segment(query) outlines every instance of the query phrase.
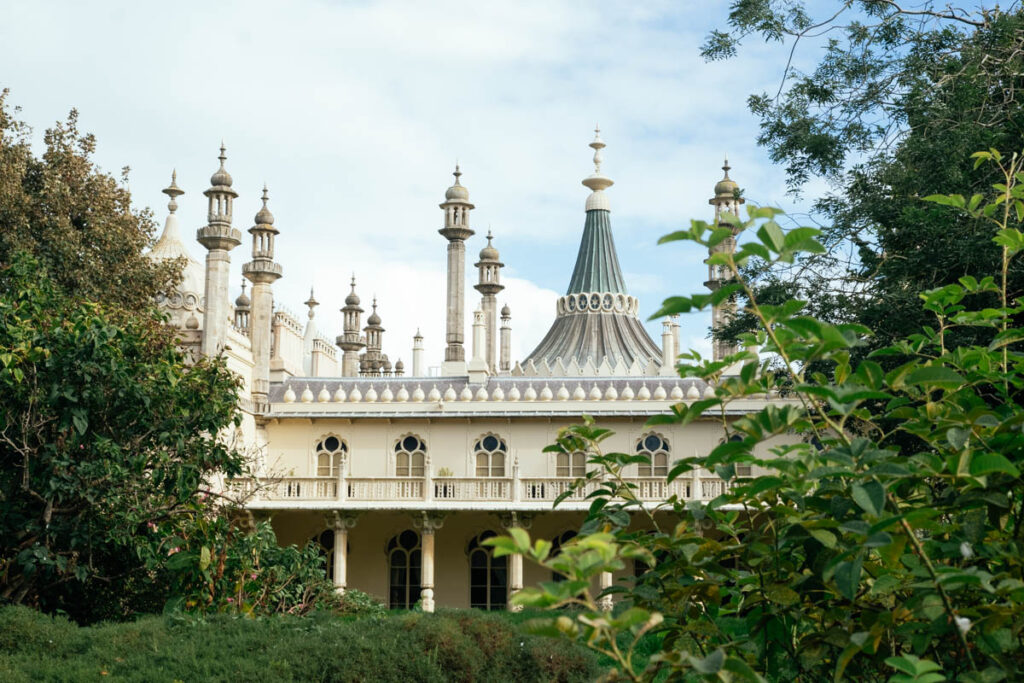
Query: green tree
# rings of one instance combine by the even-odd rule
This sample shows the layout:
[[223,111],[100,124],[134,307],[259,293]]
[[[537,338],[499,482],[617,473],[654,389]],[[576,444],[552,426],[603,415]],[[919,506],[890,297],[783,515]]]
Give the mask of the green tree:
[[[763,303],[781,303],[794,297],[806,300],[816,316],[834,322],[860,322],[875,331],[871,343],[857,354],[883,347],[920,329],[929,320],[918,304],[919,293],[957,282],[961,276],[996,272],[1001,257],[990,225],[967,214],[953,214],[919,199],[932,192],[983,192],[999,179],[997,170],[985,166],[976,171],[969,155],[977,149],[1009,149],[1018,146],[1023,131],[1024,15],[1019,11],[987,11],[923,4],[907,10],[888,0],[837,3],[821,17],[809,17],[803,3],[735,2],[728,33],[713,33],[704,50],[710,58],[732,55],[744,36],[757,32],[769,39],[791,40],[794,52],[822,30],[828,32],[825,54],[813,72],[805,75],[788,68],[779,94],[751,97],[751,107],[762,119],[761,141],[775,160],[786,165],[794,189],[813,175],[828,177],[836,189],[815,204],[823,226],[824,254],[804,255],[794,264],[753,264],[743,272]],[[743,314],[715,334],[732,339],[757,323],[751,315]],[[1024,270],[1016,263],[1012,264],[1007,287],[1012,298],[1024,291]],[[970,344],[988,330],[958,330]]]
[[9,601],[77,613],[89,607],[68,603],[66,595],[87,600],[94,587],[106,583],[122,587],[145,570],[147,557],[159,543],[153,525],[172,518],[199,497],[212,474],[239,475],[244,458],[217,438],[218,432],[236,422],[235,395],[237,380],[219,360],[188,363],[156,315],[144,316],[62,296],[38,261],[23,255],[0,271],[0,594]]
[[150,211],[133,209],[126,183],[128,168],[124,169],[120,182],[99,170],[91,159],[96,143],[94,136],[81,134],[77,127],[78,114],[73,109],[65,121],[44,132],[45,151],[40,158],[32,154],[29,126],[15,118],[18,110],[7,105],[7,89],[0,92],[0,265],[9,265],[17,253],[30,253],[61,292],[84,300],[99,301],[137,312],[148,309],[156,292],[167,291],[170,284],[180,279],[181,264],[152,262],[142,251],[151,245],[156,227]]
[[[563,429],[552,451],[588,451],[593,469],[577,485],[595,489],[583,533],[552,559],[549,542],[531,542],[524,530],[493,541],[497,554],[518,552],[569,578],[521,591],[512,602],[543,607],[574,605],[581,610],[536,624],[538,630],[578,639],[612,657],[621,673],[630,679],[748,681],[1012,681],[1024,677],[1024,434],[1024,407],[1018,399],[1024,387],[1024,329],[1018,325],[1024,305],[1007,291],[1011,265],[1024,251],[1024,159],[981,151],[974,159],[1001,176],[987,194],[928,196],[933,205],[989,224],[999,261],[995,271],[924,292],[919,300],[932,321],[927,327],[861,359],[855,352],[870,340],[870,330],[856,323],[829,324],[806,314],[804,301],[762,305],[741,272],[750,262],[789,263],[803,252],[820,252],[819,231],[807,227],[783,233],[773,209],[752,208],[742,230],[757,233],[734,253],[720,252],[711,259],[734,274],[735,282],[716,293],[672,298],[654,317],[704,308],[742,289],[759,327],[743,338],[744,350],[726,359],[681,366],[681,374],[709,381],[716,396],[677,404],[671,414],[650,419],[652,425],[716,419],[727,438],[708,454],[677,461],[667,477],[670,481],[702,467],[727,481],[729,490],[708,503],[671,498],[654,511],[643,508],[623,472],[643,457],[602,449],[611,432],[590,422]],[[591,588],[599,572],[620,570],[634,557],[651,567],[643,576],[613,589],[625,602],[621,611],[605,614]],[[689,240],[709,249],[733,233],[731,228],[696,222],[662,241]],[[784,389],[789,394],[739,418],[728,417],[742,397],[773,395]],[[634,658],[639,641],[654,638],[662,648],[646,665]],[[962,330],[983,330],[986,344],[964,344]],[[762,366],[754,346],[778,358],[771,369]],[[759,476],[737,478],[739,465],[759,467]],[[892,356],[903,360],[887,373],[880,362]],[[739,374],[725,376],[725,368],[742,363]]]

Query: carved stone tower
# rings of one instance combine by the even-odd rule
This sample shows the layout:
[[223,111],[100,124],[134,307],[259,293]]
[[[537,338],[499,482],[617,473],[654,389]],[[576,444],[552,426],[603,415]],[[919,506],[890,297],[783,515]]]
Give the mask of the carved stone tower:
[[232,188],[232,178],[225,168],[225,148],[222,142],[219,158],[221,167],[211,176],[211,187],[203,193],[208,199],[208,224],[197,231],[197,240],[208,250],[205,267],[205,316],[201,348],[203,355],[216,356],[223,350],[230,318],[230,305],[228,293],[228,280],[230,272],[230,251],[241,243],[241,233],[231,225],[232,220],[233,200],[239,195]]
[[262,407],[266,406],[269,389],[273,301],[272,284],[283,275],[281,266],[274,262],[274,239],[279,232],[274,226],[274,217],[267,206],[269,190],[264,186],[262,198],[263,206],[255,216],[254,225],[248,230],[252,237],[252,261],[243,265],[242,274],[253,283],[251,299],[250,334],[254,366],[252,388],[253,400],[257,410],[262,412]]
[[363,310],[360,306],[360,300],[355,290],[355,277],[353,274],[351,282],[351,290],[345,301],[345,306],[340,310],[343,314],[343,334],[336,337],[336,345],[343,350],[342,367],[342,375],[346,377],[355,377],[359,375],[359,354],[365,344],[360,337],[361,317]]
[[500,262],[500,256],[498,250],[492,246],[492,234],[488,230],[487,239],[487,245],[480,251],[479,260],[475,265],[479,272],[479,282],[474,288],[481,293],[485,327],[485,352],[484,357],[491,375],[497,374],[498,366],[498,361],[496,357],[497,331],[497,316],[496,295],[504,289],[504,285],[500,284],[500,272],[504,264]]
[[468,190],[460,184],[461,173],[457,164],[454,174],[455,182],[446,192],[445,202],[439,205],[444,212],[444,227],[438,232],[448,240],[447,257],[447,286],[446,347],[442,375],[450,376],[467,374],[464,344],[464,334],[465,322],[464,312],[465,300],[464,283],[465,277],[465,240],[476,233],[469,227],[469,215],[474,206],[469,200]]
[[[727,157],[723,164],[724,177],[714,187],[715,196],[708,201],[714,208],[714,221],[716,225],[732,227],[734,236],[724,240],[709,250],[709,255],[720,252],[733,252],[736,246],[735,237],[739,227],[735,223],[739,215],[739,208],[745,201],[740,195],[739,185],[728,176],[730,168]],[[712,329],[717,330],[734,316],[736,311],[735,301],[727,300],[712,309]],[[703,284],[713,292],[725,285],[730,279],[730,275],[724,266],[709,264],[709,280]],[[737,351],[736,345],[716,340],[713,343],[713,360],[718,360]]]

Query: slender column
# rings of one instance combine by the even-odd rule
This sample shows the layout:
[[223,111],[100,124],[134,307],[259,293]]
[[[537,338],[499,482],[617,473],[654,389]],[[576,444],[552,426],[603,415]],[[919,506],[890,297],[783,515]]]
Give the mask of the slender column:
[[328,522],[334,532],[333,567],[333,573],[332,580],[338,593],[343,594],[347,587],[347,551],[349,530],[355,526],[357,521],[357,516],[352,513],[335,511],[328,514]]
[[418,329],[413,341],[413,363],[412,376],[417,377],[425,376],[423,361],[423,338]]
[[415,519],[415,525],[421,529],[421,550],[422,556],[421,579],[421,589],[420,600],[423,611],[431,613],[435,611],[434,577],[435,545],[435,533],[443,524],[443,519],[441,515],[424,512],[421,518]]
[[496,357],[497,329],[497,318],[496,299],[494,295],[490,294],[484,294],[482,298],[482,308],[485,326],[484,331],[485,358],[490,374],[497,374],[498,366],[498,361]]
[[662,362],[661,375],[671,376],[675,374],[674,366],[676,356],[673,355],[672,323],[669,319],[663,320],[662,345]]
[[[600,575],[600,586],[602,591],[612,587],[613,582],[613,577],[611,572],[602,572]],[[612,595],[604,595],[599,600],[599,606],[604,611],[611,611],[613,606]]]
[[216,356],[221,352],[225,343],[228,321],[228,283],[230,272],[230,258],[228,249],[215,248],[208,251],[206,259],[205,278],[205,309],[204,332],[202,338],[202,351],[205,356]]
[[510,321],[511,319],[509,306],[505,305],[502,310],[501,315],[500,342],[500,360],[499,371],[503,373],[509,372],[511,368],[511,330]]
[[464,337],[464,328],[465,324],[464,311],[465,245],[462,240],[457,239],[449,241],[447,251],[447,316],[445,362],[465,362]]
[[232,201],[239,195],[232,188],[232,179],[225,169],[225,146],[221,144],[220,167],[211,178],[211,187],[203,193],[208,199],[208,224],[197,231],[197,239],[207,250],[205,274],[205,311],[201,349],[205,356],[218,356],[224,348],[230,317],[230,307],[228,293],[228,280],[230,272],[230,251],[241,243],[241,232],[232,227]]
[[270,282],[257,280],[253,282],[252,291],[252,309],[250,321],[250,333],[254,366],[253,370],[252,391],[254,399],[261,398],[265,400],[269,392],[270,363],[271,347],[271,319],[273,312],[273,296]]
[[[509,611],[521,611],[522,607],[513,605],[511,599],[515,594],[523,589],[523,558],[521,554],[514,554],[509,556],[509,592],[507,604]],[[513,527],[527,529],[531,527],[533,516],[527,513],[507,512],[499,516],[502,526],[508,529]]]

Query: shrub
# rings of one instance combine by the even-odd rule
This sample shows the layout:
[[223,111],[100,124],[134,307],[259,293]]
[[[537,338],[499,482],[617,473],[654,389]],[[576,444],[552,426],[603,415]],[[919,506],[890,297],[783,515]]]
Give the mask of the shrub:
[[[561,430],[555,452],[588,451],[594,470],[582,481],[597,488],[582,533],[551,559],[549,542],[531,540],[521,528],[491,542],[499,555],[517,551],[569,578],[517,593],[513,603],[543,607],[575,604],[583,610],[537,623],[536,630],[580,640],[611,658],[623,675],[636,680],[661,674],[695,680],[1004,681],[1024,678],[1024,478],[1024,405],[1023,302],[1007,300],[1007,270],[1024,248],[1024,164],[1017,155],[1007,159],[993,151],[974,155],[978,163],[993,163],[1005,182],[995,185],[995,197],[932,196],[927,199],[988,222],[1002,254],[1002,271],[923,293],[923,307],[934,316],[935,325],[853,363],[851,353],[871,332],[860,325],[832,325],[801,314],[803,301],[761,306],[739,271],[749,261],[792,262],[801,251],[819,251],[815,230],[803,227],[784,234],[775,221],[776,209],[752,208],[746,224],[733,217],[714,227],[699,221],[662,241],[689,240],[711,249],[740,230],[756,230],[756,237],[732,252],[714,252],[707,262],[729,269],[736,280],[713,293],[669,299],[657,316],[717,305],[742,289],[761,328],[744,339],[744,349],[725,359],[680,366],[681,375],[700,377],[715,386],[715,397],[674,405],[672,415],[652,417],[649,424],[685,424],[714,416],[727,438],[707,455],[679,460],[668,474],[669,481],[705,467],[729,483],[729,491],[706,504],[669,499],[660,507],[681,522],[666,527],[635,498],[623,469],[644,459],[635,455],[603,452],[601,445],[611,433],[590,421]],[[642,580],[612,589],[622,593],[628,609],[604,614],[589,586],[599,572],[621,570],[630,558],[652,567]],[[727,417],[739,398],[783,395],[740,418]],[[633,657],[649,633],[661,635],[661,648],[646,667]],[[951,346],[950,331],[970,327],[981,344]],[[738,465],[756,465],[769,473],[749,480],[736,478]],[[654,533],[629,532],[632,514],[645,515]],[[976,310],[969,305],[977,297],[999,303]],[[738,363],[739,374],[725,376],[725,369]],[[755,347],[773,358],[763,365]],[[770,457],[754,454],[762,443]]]

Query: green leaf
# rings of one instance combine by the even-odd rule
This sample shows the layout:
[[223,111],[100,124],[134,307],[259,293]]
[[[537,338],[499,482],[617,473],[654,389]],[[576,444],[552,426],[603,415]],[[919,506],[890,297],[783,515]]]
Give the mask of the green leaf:
[[920,367],[910,372],[905,379],[905,383],[909,385],[923,385],[929,387],[935,387],[949,389],[955,389],[963,385],[965,380],[956,372],[948,368],[940,366],[930,366],[926,367]]
[[862,567],[862,558],[859,556],[853,560],[840,563],[837,567],[834,575],[834,579],[837,587],[842,595],[851,601],[855,599],[858,592]]
[[863,510],[876,517],[881,515],[884,508],[885,498],[885,491],[881,484],[875,481],[871,481],[864,484],[854,484],[852,487],[852,496],[854,500]]
[[1020,476],[1020,472],[1018,468],[1004,456],[998,453],[991,452],[974,454],[970,462],[969,471],[972,476],[978,477],[994,473],[1001,473],[1016,477]]

